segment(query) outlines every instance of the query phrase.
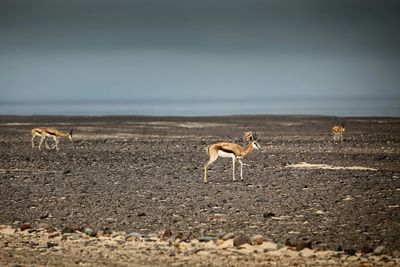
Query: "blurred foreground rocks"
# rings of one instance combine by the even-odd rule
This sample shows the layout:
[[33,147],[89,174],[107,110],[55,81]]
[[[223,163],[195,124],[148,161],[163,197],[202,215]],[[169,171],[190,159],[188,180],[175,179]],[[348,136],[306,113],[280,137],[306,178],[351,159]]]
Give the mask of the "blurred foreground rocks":
[[60,230],[50,231],[44,228],[34,228],[27,224],[21,224],[19,228],[4,225],[0,225],[0,266],[44,265],[57,266],[68,266],[72,265],[95,266],[101,263],[102,266],[138,265],[169,266],[265,266],[293,266],[297,265],[308,266],[400,266],[399,252],[395,251],[387,254],[384,246],[379,246],[367,253],[358,252],[350,253],[343,251],[313,250],[307,242],[296,246],[277,244],[260,235],[254,235],[249,237],[242,233],[231,233],[220,235],[207,235],[197,238],[167,229],[156,234],[143,235],[136,232],[128,233],[121,231],[97,231],[87,227],[68,226]]

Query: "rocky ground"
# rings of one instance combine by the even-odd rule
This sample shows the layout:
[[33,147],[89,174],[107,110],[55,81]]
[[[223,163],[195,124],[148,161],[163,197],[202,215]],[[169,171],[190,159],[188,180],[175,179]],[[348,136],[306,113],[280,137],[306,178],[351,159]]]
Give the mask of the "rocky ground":
[[[277,265],[309,264],[333,266],[358,264],[362,266],[398,265],[400,246],[400,118],[346,118],[291,116],[252,116],[185,118],[145,117],[4,117],[0,117],[0,224],[5,225],[0,232],[0,263],[13,266],[33,263],[37,266],[44,265],[107,265],[111,266],[140,265],[198,265],[261,266],[269,263]],[[202,184],[203,164],[207,161],[206,146],[214,142],[230,140],[241,144],[241,131],[257,130],[262,148],[245,159],[244,180],[232,181],[231,160],[219,159],[209,168],[209,184]],[[32,150],[30,144],[30,129],[43,126],[56,127],[65,130],[74,129],[74,144],[62,139],[59,150]],[[340,143],[331,141],[330,129],[334,122],[346,122],[345,140]],[[258,235],[264,236],[260,245],[250,241]],[[243,244],[234,243],[237,238],[242,238]],[[275,243],[275,248],[266,247]]]

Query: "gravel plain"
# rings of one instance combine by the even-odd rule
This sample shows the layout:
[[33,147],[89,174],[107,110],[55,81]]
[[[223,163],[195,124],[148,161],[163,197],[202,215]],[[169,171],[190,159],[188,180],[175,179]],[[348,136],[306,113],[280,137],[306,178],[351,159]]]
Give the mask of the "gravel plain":
[[[297,251],[307,248],[317,251],[332,251],[350,256],[372,253],[397,258],[400,250],[400,118],[365,118],[314,116],[241,116],[219,117],[143,117],[137,116],[105,117],[26,117],[1,116],[0,121],[0,224],[21,230],[21,225],[29,225],[30,229],[56,229],[62,237],[71,228],[83,232],[85,228],[96,232],[111,232],[137,233],[144,236],[158,235],[167,230],[172,232],[175,239],[200,240],[210,237],[220,238],[229,233],[251,237],[261,235],[267,240],[284,247],[293,247]],[[244,159],[244,180],[232,181],[232,165],[230,159],[219,159],[209,168],[209,184],[203,184],[203,166],[207,159],[206,147],[211,143],[229,141],[245,145],[241,139],[242,131],[257,131],[261,148]],[[60,151],[31,149],[30,130],[35,127],[54,127],[67,131],[74,129],[74,143],[61,139]],[[333,142],[330,130],[335,122],[345,122],[346,130],[343,142]],[[5,245],[5,235],[0,235],[0,244]],[[207,240],[215,243],[217,239]]]

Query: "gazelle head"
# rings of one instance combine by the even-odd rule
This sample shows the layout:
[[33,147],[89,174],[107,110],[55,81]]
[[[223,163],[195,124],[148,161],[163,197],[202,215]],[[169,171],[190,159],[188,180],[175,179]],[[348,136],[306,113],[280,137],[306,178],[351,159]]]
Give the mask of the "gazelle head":
[[247,132],[243,132],[243,141],[251,141],[253,138],[253,132],[249,131]]

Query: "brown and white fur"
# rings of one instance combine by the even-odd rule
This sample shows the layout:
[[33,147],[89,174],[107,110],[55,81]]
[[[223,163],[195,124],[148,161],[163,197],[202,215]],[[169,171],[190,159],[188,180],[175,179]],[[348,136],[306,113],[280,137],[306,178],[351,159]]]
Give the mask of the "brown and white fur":
[[343,141],[343,134],[345,131],[345,125],[343,124],[339,124],[341,125],[336,125],[332,127],[332,133],[334,142],[335,141]]
[[246,142],[252,141],[254,139],[253,136],[253,132],[243,132],[243,135],[242,140]]
[[256,140],[256,136],[253,136],[253,140],[251,140],[245,148],[237,144],[224,142],[213,144],[208,147],[207,150],[209,156],[209,160],[204,166],[204,183],[208,182],[207,176],[207,172],[208,166],[212,164],[216,159],[217,161],[218,156],[225,158],[232,158],[233,170],[233,180],[235,180],[235,167],[236,159],[240,164],[240,176],[243,181],[243,164],[242,159],[251,153],[255,149],[260,149],[260,146]]
[[[59,140],[60,138],[64,138],[68,139],[72,142],[72,135],[73,131],[72,129],[69,133],[61,131],[57,129],[53,128],[35,128],[31,130],[32,136],[31,142],[33,150],[35,147],[34,139],[38,136],[41,137],[38,147],[39,150],[41,150],[41,146],[44,141],[45,141],[45,145],[47,149],[52,149],[56,148],[56,150],[59,150],[58,143],[59,145]],[[49,147],[48,143],[47,142],[47,138],[53,138],[55,144],[53,147]]]

